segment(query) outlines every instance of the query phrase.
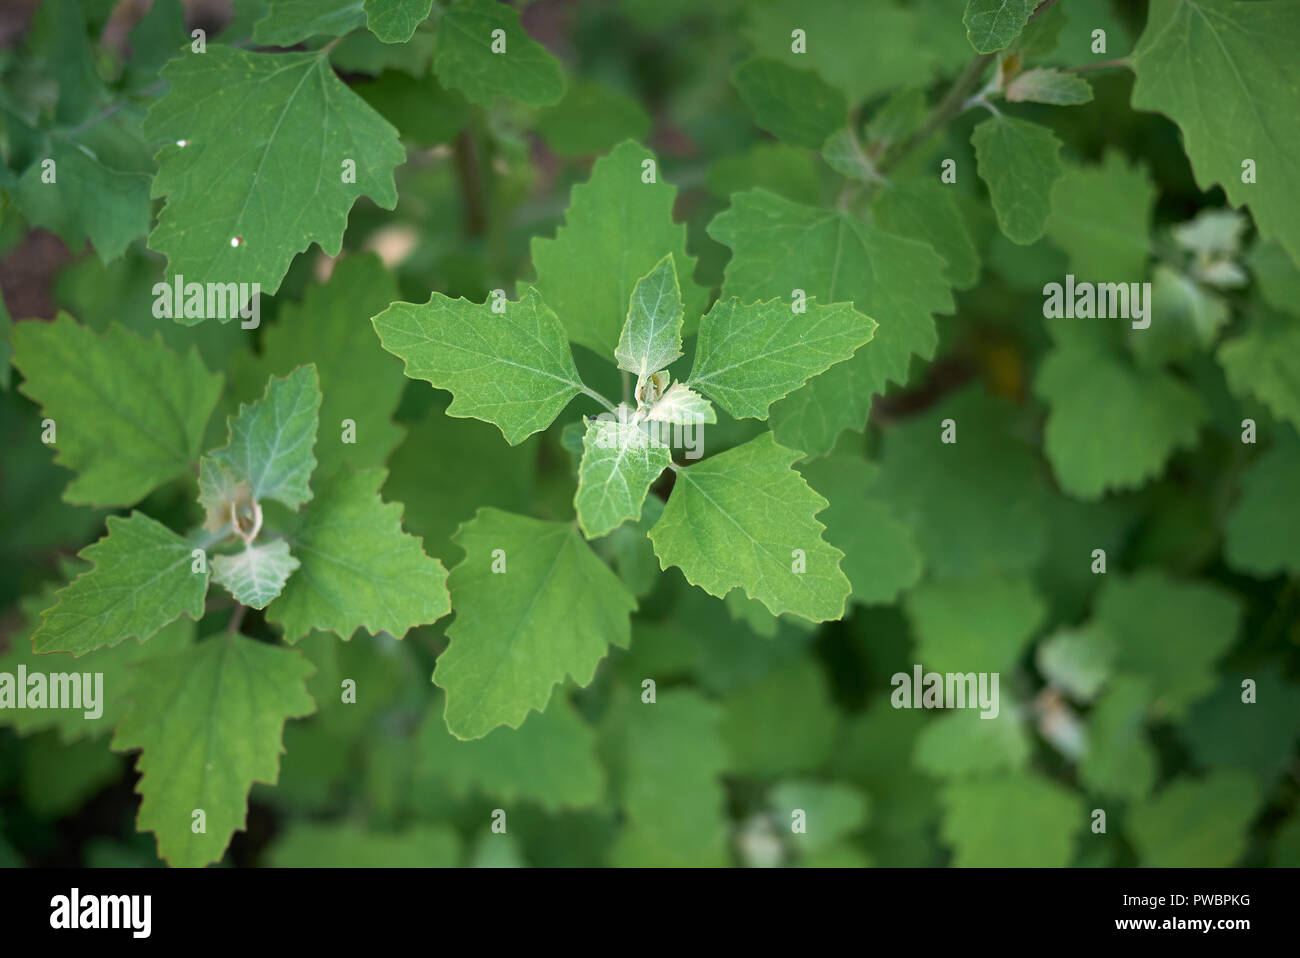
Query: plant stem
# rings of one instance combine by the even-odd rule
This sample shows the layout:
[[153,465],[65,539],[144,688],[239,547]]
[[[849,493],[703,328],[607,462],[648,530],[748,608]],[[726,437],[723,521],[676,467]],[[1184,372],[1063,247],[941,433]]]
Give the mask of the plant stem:
[[1128,58],[1117,58],[1104,61],[1072,67],[1063,68],[1063,72],[1083,72],[1093,70],[1119,67],[1128,69],[1132,69],[1131,62]]
[[617,412],[617,408],[608,400],[604,396],[584,385],[580,385],[581,392],[585,395],[596,400],[610,412]]
[[247,611],[247,607],[241,603],[237,607],[231,617],[227,630],[229,634],[233,635],[237,633],[244,617]]
[[894,167],[938,130],[961,112],[988,63],[995,58],[996,54],[984,54],[973,57],[940,102],[918,128],[901,143],[896,149],[889,151],[878,166],[879,172],[884,173]]

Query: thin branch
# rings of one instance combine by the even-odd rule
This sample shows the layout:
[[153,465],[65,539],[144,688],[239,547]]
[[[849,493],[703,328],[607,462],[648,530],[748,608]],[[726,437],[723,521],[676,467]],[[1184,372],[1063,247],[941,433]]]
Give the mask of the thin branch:
[[942,99],[918,129],[901,142],[897,149],[890,151],[882,160],[878,168],[883,174],[894,167],[938,130],[959,114],[978,83],[987,65],[995,58],[996,54],[981,54],[972,59]]
[[1131,61],[1127,58],[1118,58],[1104,61],[1072,67],[1062,68],[1064,72],[1082,72],[1100,69],[1119,68],[1132,69]]
[[601,394],[584,385],[580,386],[582,394],[589,396],[597,401],[609,411],[613,413],[617,413],[617,407],[615,406]]

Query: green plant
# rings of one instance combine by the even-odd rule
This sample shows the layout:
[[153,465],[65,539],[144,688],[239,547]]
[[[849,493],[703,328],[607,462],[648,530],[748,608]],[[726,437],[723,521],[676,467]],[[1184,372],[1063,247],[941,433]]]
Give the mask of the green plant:
[[[3,382],[6,651],[0,657],[0,720],[23,736],[0,739],[20,799],[0,804],[0,820],[65,816],[123,772],[107,751],[138,752],[138,822],[167,863],[376,864],[1295,864],[1300,543],[1300,263],[1298,6],[1279,0],[1153,0],[1146,11],[1099,0],[647,3],[522,5],[486,0],[243,0],[213,38],[173,0],[157,0],[116,47],[106,11],[47,0],[1,66],[2,248],[18,263],[50,230],[73,254],[40,269],[55,319],[0,316],[17,383]],[[20,674],[103,676],[99,714],[34,704]],[[78,861],[152,860],[154,848],[114,833]],[[250,795],[276,822],[271,842],[230,843],[247,823]],[[0,830],[0,856],[42,861],[40,838]],[[564,64],[531,35],[566,38]]]

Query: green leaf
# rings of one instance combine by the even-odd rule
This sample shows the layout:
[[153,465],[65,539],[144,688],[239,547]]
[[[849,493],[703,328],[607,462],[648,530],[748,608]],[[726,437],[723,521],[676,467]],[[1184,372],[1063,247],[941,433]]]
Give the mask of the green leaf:
[[79,473],[63,493],[66,502],[82,505],[123,506],[132,505],[167,480],[190,472],[198,455],[204,429],[221,392],[222,376],[207,372],[195,348],[182,358],[168,350],[157,335],[148,341],[115,325],[101,337],[62,313],[51,323],[33,321],[14,324],[14,364],[26,378],[19,391],[39,404],[56,425],[56,462]]
[[768,432],[749,442],[677,471],[674,489],[660,520],[649,532],[662,567],[679,566],[689,582],[720,598],[738,586],[751,598],[761,601],[774,616],[788,611],[816,622],[840,618],[851,587],[839,566],[843,553],[823,540],[824,527],[814,516],[828,505],[791,467],[799,453],[778,446]]
[[1020,73],[1006,86],[1005,97],[1008,102],[1032,102],[1059,105],[1077,105],[1089,102],[1094,98],[1091,85],[1081,76],[1052,68],[1035,68]]
[[869,813],[869,804],[866,796],[859,790],[846,785],[808,780],[791,780],[780,783],[771,793],[769,804],[778,822],[783,825],[791,824],[793,813],[797,810],[804,813],[805,831],[794,834],[793,840],[797,848],[804,853],[830,848],[866,823]]
[[203,464],[206,473],[209,463],[215,464],[212,477],[203,484],[200,500],[210,518],[221,513],[225,501],[214,497],[230,494],[232,476],[235,483],[246,482],[249,494],[255,501],[275,500],[294,510],[313,497],[308,482],[317,465],[313,450],[316,440],[321,394],[316,366],[308,365],[298,368],[284,378],[271,377],[261,399],[247,405],[241,404],[238,414],[229,420],[229,438],[227,444],[208,453]]
[[1124,578],[1108,574],[1094,608],[1094,622],[1115,636],[1115,671],[1142,677],[1148,682],[1154,706],[1166,715],[1181,716],[1189,705],[1214,687],[1213,664],[1226,652],[1236,638],[1241,618],[1240,598],[1220,586],[1193,580],[1175,578],[1162,571],[1149,569]]
[[275,868],[312,869],[337,868],[382,868],[389,869],[452,868],[460,863],[460,846],[455,831],[446,824],[426,824],[412,825],[395,832],[370,831],[358,824],[347,822],[326,824],[293,820],[267,850],[267,864]]
[[[1136,76],[1131,102],[1135,109],[1164,112],[1178,124],[1197,184],[1205,192],[1219,183],[1234,206],[1248,205],[1262,236],[1279,240],[1295,262],[1300,262],[1300,197],[1293,185],[1300,180],[1300,157],[1293,145],[1300,140],[1300,116],[1294,108],[1293,91],[1300,87],[1300,62],[1293,54],[1300,37],[1300,7],[1287,3],[1250,3],[1233,0],[1153,0],[1142,36],[1131,57]],[[1258,182],[1242,183],[1244,159],[1256,161]]]
[[[43,227],[57,233],[72,251],[80,251],[88,238],[102,261],[106,263],[121,256],[130,243],[148,232],[151,215],[149,175],[138,171],[113,168],[85,145],[58,134],[52,136],[49,154],[33,163],[18,180],[13,190],[14,201],[32,227]],[[45,182],[45,159],[53,161],[54,182]]]
[[812,377],[849,358],[873,336],[878,324],[846,303],[821,305],[814,301],[806,302],[803,311],[780,299],[744,305],[737,299],[719,299],[701,321],[695,357],[688,383],[716,401],[736,418],[766,419],[772,403],[790,394]]
[[818,665],[809,657],[802,656],[779,667],[760,678],[731,691],[722,702],[724,710],[720,731],[730,754],[729,771],[748,776],[771,776],[814,770],[824,763],[831,749],[837,724],[837,714],[832,702],[826,679]]
[[906,382],[912,355],[931,358],[938,342],[932,313],[954,311],[952,296],[943,276],[943,259],[926,245],[892,235],[844,213],[799,205],[761,189],[732,196],[732,208],[718,215],[708,226],[710,236],[733,249],[722,290],[722,298],[789,299],[798,288],[822,304],[852,302],[857,311],[880,320],[871,347],[836,365],[774,406],[771,415],[776,441],[814,456],[829,452],[842,429],[863,429],[872,394],[884,391],[887,382]]
[[1141,372],[1119,358],[1077,342],[1052,350],[1038,368],[1034,391],[1049,404],[1044,446],[1058,481],[1066,492],[1082,499],[1096,499],[1108,490],[1137,487],[1160,474],[1176,449],[1194,445],[1208,414],[1200,396],[1172,375],[1155,371]]
[[315,629],[333,632],[346,640],[360,627],[374,635],[382,631],[400,638],[415,626],[432,623],[450,611],[445,570],[440,562],[425,555],[420,540],[401,531],[401,504],[383,502],[378,493],[387,475],[384,469],[372,469],[356,472],[343,471],[323,485],[309,509],[286,524],[283,532],[301,566],[267,610],[266,620],[284,627],[286,640],[293,642]]
[[1223,343],[1217,355],[1232,392],[1239,396],[1254,395],[1277,417],[1300,429],[1300,323],[1294,318],[1260,309],[1251,316],[1244,332]]
[[1089,167],[1068,162],[1052,193],[1052,209],[1047,225],[1047,236],[1068,255],[1071,272],[1082,282],[1135,282],[1144,279],[1150,243],[1150,219],[1155,206],[1157,191],[1144,167],[1138,164],[1129,165],[1117,150],[1109,150],[1098,165]]
[[682,355],[682,339],[683,302],[672,257],[669,253],[651,271],[638,280],[632,291],[627,317],[614,352],[619,368],[638,376],[638,385],[655,373],[665,369]]
[[[895,424],[885,432],[879,479],[867,491],[888,504],[899,520],[912,531],[930,579],[947,579],[1027,572],[1038,564],[1048,541],[1048,493],[1037,452],[1023,443],[1015,406],[966,388],[920,414]],[[956,426],[956,444],[941,443],[941,423],[950,417]]]
[[991,773],[1021,772],[1025,767],[1032,751],[1032,743],[1022,715],[1004,699],[996,717],[985,717],[978,708],[955,709],[930,721],[917,739],[914,761],[919,769],[941,779],[958,779],[987,776]]
[[570,339],[606,356],[613,356],[636,281],[651,271],[667,252],[671,252],[682,291],[686,316],[691,319],[703,312],[707,294],[692,281],[695,260],[686,253],[686,229],[671,220],[676,188],[662,180],[653,154],[628,140],[594,163],[590,180],[573,188],[565,221],[554,238],[534,237],[531,247],[539,291],[560,319]]
[[195,621],[202,619],[208,578],[206,572],[192,572],[192,546],[168,528],[141,513],[135,511],[127,518],[109,516],[106,537],[80,551],[79,557],[95,564],[93,568],[83,573],[56,594],[57,603],[43,613],[41,626],[31,638],[36,653],[69,652],[77,657],[98,648],[115,645],[134,635],[142,642],[183,613]]
[[953,865],[960,867],[1063,867],[1070,861],[1077,835],[1083,832],[1087,820],[1083,803],[1077,794],[1048,779],[1027,773],[1017,773],[990,780],[970,780],[949,784],[940,794],[945,810],[942,829],[943,838],[954,847]]
[[[420,73],[414,76],[396,69],[384,71],[373,80],[353,83],[353,89],[370,105],[399,130],[403,140],[409,144],[428,146],[453,143],[468,121],[471,109],[467,101],[457,92],[444,89],[433,76]],[[396,300],[394,295],[388,301]]]
[[[406,382],[400,376],[397,360],[383,350],[369,320],[399,297],[395,280],[376,255],[368,253],[339,259],[325,285],[309,284],[298,302],[285,303],[280,307],[276,322],[265,329],[261,341],[262,352],[258,359],[236,364],[232,377],[241,395],[257,395],[272,375],[287,375],[300,366],[312,363],[317,369],[322,397],[319,415],[320,427],[313,452],[318,460],[315,476],[322,479],[346,464],[355,469],[382,466],[401,439],[404,431],[392,422]],[[346,431],[350,419],[353,431]]]
[[980,263],[976,247],[965,220],[950,190],[940,184],[924,180],[892,182],[888,189],[882,190],[872,209],[873,222],[884,231],[930,245],[946,261],[945,278],[955,289],[966,289],[974,286],[979,277]]
[[1110,677],[1116,652],[1113,637],[1102,628],[1091,626],[1058,630],[1037,646],[1035,658],[1038,669],[1053,686],[1063,691],[1076,701],[1090,702]]
[[1300,444],[1293,431],[1281,426],[1271,448],[1242,475],[1240,496],[1224,523],[1224,555],[1230,567],[1262,578],[1280,573],[1300,573],[1300,511],[1294,508],[1295,495],[1300,486]]
[[[518,12],[509,6],[492,0],[458,0],[440,17],[433,69],[444,86],[461,91],[470,101],[489,108],[497,96],[505,96],[530,106],[546,106],[557,103],[564,95],[565,81],[558,61],[541,45],[530,38],[520,24]],[[504,52],[493,51],[496,30],[504,31]]]
[[454,540],[467,554],[452,570],[447,582],[455,598],[456,618],[446,631],[451,645],[439,656],[433,680],[447,692],[446,721],[451,733],[462,739],[480,738],[502,724],[518,729],[531,710],[544,711],[556,685],[570,675],[581,687],[589,684],[610,643],[626,648],[630,637],[629,616],[637,604],[618,578],[596,557],[573,524],[546,522],[485,508],[459,529]]
[[538,133],[554,151],[563,156],[583,156],[605,152],[624,140],[642,140],[651,131],[651,120],[638,100],[610,90],[602,82],[578,82],[568,89],[561,102],[538,113],[536,128]]
[[926,583],[908,592],[904,598],[904,606],[917,638],[917,660],[928,671],[961,673],[974,672],[1009,673],[1046,616],[1048,606],[1027,577],[991,576],[963,580]]
[[963,21],[967,31],[967,38],[978,53],[985,54],[992,53],[1005,48],[1015,41],[1025,27],[1039,0],[967,0]]
[[405,158],[396,130],[335,76],[323,53],[260,54],[210,44],[205,54],[188,54],[171,61],[161,72],[170,89],[151,109],[143,127],[148,139],[169,141],[158,154],[159,169],[151,195],[168,198],[150,239],[150,247],[167,255],[167,278],[182,274],[188,282],[259,283],[262,292],[274,293],[295,255],[314,242],[330,257],[339,254],[349,209],[359,196],[368,195],[382,208],[393,209],[397,199],[391,170]]
[[399,44],[410,40],[419,24],[429,16],[433,0],[365,0],[364,5],[367,28],[384,43]]
[[628,520],[639,521],[643,503],[651,485],[673,461],[669,447],[635,423],[592,418],[588,420],[583,439],[583,453],[574,505],[582,531],[587,538],[599,538]]
[[[142,749],[136,765],[142,776],[137,788],[143,798],[136,826],[156,834],[159,855],[174,866],[201,866],[221,860],[232,834],[245,826],[248,794],[253,782],[276,783],[284,722],[316,711],[304,681],[313,667],[297,652],[234,635],[217,635],[193,645],[183,652],[138,663],[135,704],[120,725],[111,744],[115,751]],[[205,831],[193,829],[196,811],[203,811]]]
[[1246,773],[1235,770],[1220,770],[1198,780],[1181,778],[1130,811],[1127,832],[1137,851],[1141,866],[1164,868],[1198,867],[1203,868],[1224,868],[1238,863],[1246,847],[1247,830],[1261,798],[1258,787]]
[[[1222,676],[1214,691],[1193,706],[1180,732],[1189,750],[1202,766],[1209,769],[1238,768],[1251,773],[1264,790],[1273,788],[1291,765],[1300,728],[1300,687],[1284,678],[1276,665],[1271,664],[1244,674],[1235,671]],[[1252,696],[1247,701],[1247,679]]]
[[241,603],[256,609],[263,609],[281,593],[288,578],[301,564],[291,555],[286,540],[277,540],[272,542],[250,546],[239,552],[228,555],[214,555],[211,560],[212,578],[224,587]]
[[[21,736],[52,729],[63,743],[99,738],[111,732],[128,709],[136,674],[134,663],[147,658],[175,653],[193,641],[196,625],[189,618],[180,618],[156,631],[147,642],[124,641],[111,648],[101,647],[77,659],[75,667],[78,672],[103,673],[103,693],[98,703],[101,713],[97,718],[89,718],[84,709],[6,708],[0,711],[0,724],[10,726]],[[16,675],[20,667],[25,667],[28,674],[67,671],[67,658],[37,655],[28,638],[40,625],[40,612],[56,603],[56,588],[51,584],[20,601],[22,621],[11,634],[9,649],[0,656],[0,672]],[[65,575],[75,575],[75,571],[67,571],[65,563]]]
[[1158,766],[1155,752],[1143,730],[1151,694],[1145,680],[1121,675],[1099,696],[1087,718],[1086,750],[1080,759],[1078,768],[1080,781],[1088,790],[1106,798],[1139,800],[1148,795],[1155,784]]
[[716,412],[708,401],[682,383],[678,382],[672,384],[647,412],[645,417],[649,421],[686,425],[712,424],[717,422]]
[[[743,34],[758,55],[774,58],[795,67],[815,70],[832,86],[842,90],[853,104],[860,103],[900,86],[928,84],[938,72],[955,74],[970,57],[970,48],[959,31],[939,27],[953,18],[950,0],[926,0],[906,5],[891,3],[864,3],[859,0],[773,0],[769,2],[744,4]],[[792,29],[804,30],[807,51],[792,50]],[[888,38],[888,42],[873,43],[872,56],[862,56],[864,38]]]
[[[471,519],[479,507],[492,506],[508,511],[529,512],[534,502],[537,483],[537,464],[541,436],[514,447],[502,443],[495,427],[477,420],[451,418],[435,407],[424,419],[412,425],[407,439],[392,456],[385,496],[406,504],[404,527],[423,538],[426,551],[449,565],[461,555],[450,540],[461,522]],[[439,450],[438,456],[430,457],[429,450]]]
[[842,93],[830,86],[811,70],[798,69],[776,60],[759,58],[745,61],[732,72],[731,81],[753,116],[758,126],[780,139],[795,145],[820,150],[829,135],[844,125],[847,112],[847,103]]
[[404,360],[406,377],[425,380],[454,394],[447,415],[480,419],[497,425],[512,446],[550,425],[571,399],[584,389],[561,325],[536,288],[527,287],[520,302],[503,302],[504,312],[497,313],[491,300],[481,305],[435,293],[427,304],[395,303],[372,320],[384,349]]
[[595,756],[596,736],[563,694],[558,694],[543,713],[530,713],[519,729],[497,728],[479,740],[461,741],[448,732],[439,706],[429,711],[417,737],[418,761],[446,781],[454,795],[464,797],[475,791],[510,804],[522,800],[534,802],[551,811],[590,807],[600,801],[605,791],[605,775]]
[[1053,186],[1063,172],[1058,154],[1061,144],[1049,128],[1039,124],[1002,115],[989,118],[975,127],[970,140],[975,150],[979,175],[987,185],[999,226],[1008,239],[1019,245],[1028,245],[1043,236],[1051,210]]
[[1289,312],[1293,315],[1300,315],[1300,268],[1291,259],[1284,248],[1277,241],[1257,242],[1250,251],[1248,261],[1262,298],[1274,309]]
[[622,807],[628,823],[611,853],[614,863],[642,866],[724,865],[726,856],[725,796],[721,776],[727,765],[726,752],[718,730],[720,709],[691,689],[671,689],[659,693],[654,703],[623,701],[614,717],[620,723],[617,745],[618,777]]
[[837,452],[829,456],[801,464],[799,470],[813,490],[831,503],[819,517],[826,527],[825,540],[845,554],[840,566],[852,585],[851,597],[856,603],[891,603],[902,590],[914,585],[921,575],[921,557],[910,530],[900,522],[886,504],[868,497],[866,491],[878,476],[878,467],[857,455]]
[[253,38],[259,45],[289,47],[315,36],[341,36],[361,26],[364,20],[362,0],[270,0],[266,7],[266,14],[253,25]]

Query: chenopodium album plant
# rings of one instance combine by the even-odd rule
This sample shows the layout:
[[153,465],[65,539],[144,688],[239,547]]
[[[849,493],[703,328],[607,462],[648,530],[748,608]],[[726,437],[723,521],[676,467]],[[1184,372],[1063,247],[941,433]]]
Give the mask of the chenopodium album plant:
[[[554,686],[570,675],[585,685],[610,644],[627,645],[635,598],[583,540],[607,535],[627,521],[640,522],[649,489],[667,469],[675,476],[672,491],[647,533],[663,567],[677,566],[691,583],[720,598],[738,588],[776,615],[790,613],[817,622],[841,617],[852,586],[839,567],[843,553],[825,541],[816,514],[829,505],[791,466],[802,454],[778,445],[769,432],[692,465],[674,463],[672,438],[717,423],[712,398],[734,417],[766,420],[770,405],[869,342],[876,324],[845,303],[821,305],[802,296],[744,304],[735,297],[718,300],[699,321],[695,357],[687,378],[674,382],[669,369],[681,356],[685,308],[673,252],[629,282],[642,264],[630,257],[609,281],[631,291],[611,359],[633,383],[630,402],[616,403],[587,387],[579,377],[564,327],[536,287],[526,287],[518,303],[497,298],[480,305],[436,294],[427,305],[395,304],[373,320],[385,348],[405,361],[405,372],[454,394],[446,414],[493,422],[512,445],[547,427],[572,399],[585,394],[608,410],[585,420],[574,500],[577,527],[486,510],[460,529],[455,540],[468,554],[451,578],[458,613],[433,678],[446,692],[447,726],[460,737],[479,737],[501,723],[517,728],[531,709],[544,709]],[[613,152],[592,183],[609,183],[616,196],[645,188],[640,165],[624,162],[639,151],[630,144]],[[585,301],[585,289],[564,289],[568,277],[556,277],[560,301]],[[540,285],[551,287],[550,256],[543,256]],[[610,328],[610,317],[588,316],[593,332]]]
[[[322,396],[315,366],[305,364],[284,377],[269,377],[263,397],[230,416],[228,442],[202,455],[194,488],[207,519],[200,528],[173,530],[139,511],[107,518],[108,535],[79,554],[92,565],[58,593],[32,637],[33,653],[96,653],[135,638],[142,644],[112,658],[97,654],[87,665],[112,675],[114,697],[135,701],[116,729],[114,749],[142,749],[139,828],[156,831],[160,855],[175,864],[202,864],[219,858],[232,832],[242,828],[249,785],[276,779],[283,722],[316,711],[304,681],[315,669],[302,655],[238,635],[239,613],[223,638],[195,643],[192,626],[176,628],[183,616],[198,623],[212,582],[225,589],[240,606],[262,610],[292,644],[317,629],[348,638],[359,628],[398,635],[449,612],[445,569],[400,528],[400,506],[381,502],[385,470],[320,469],[314,454]],[[24,392],[42,404],[57,430],[61,460],[80,473],[66,493],[72,501],[111,506],[132,504],[191,467],[221,390],[222,376],[206,372],[195,352],[179,358],[163,345],[117,329],[100,338],[64,316],[53,323],[25,322],[15,328],[15,361],[25,374]]]

